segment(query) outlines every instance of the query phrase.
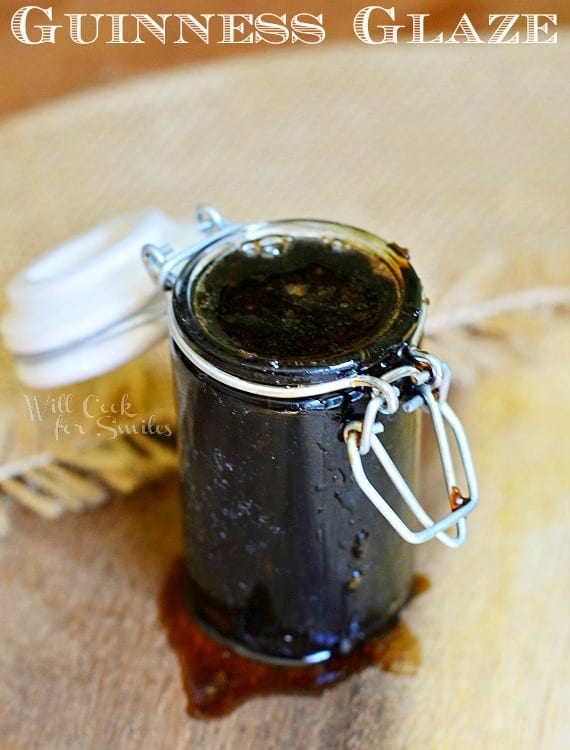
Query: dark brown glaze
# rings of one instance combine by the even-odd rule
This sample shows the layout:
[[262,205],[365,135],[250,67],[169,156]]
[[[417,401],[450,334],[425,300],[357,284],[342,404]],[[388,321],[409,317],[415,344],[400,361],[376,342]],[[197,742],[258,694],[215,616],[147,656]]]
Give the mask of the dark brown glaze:
[[454,485],[451,490],[450,497],[450,503],[452,511],[454,511],[462,507],[468,500],[467,498],[463,497],[458,487]]
[[[174,564],[167,578],[160,600],[161,618],[170,642],[176,653],[181,667],[184,687],[187,695],[187,712],[192,717],[211,718],[225,715],[250,698],[277,693],[305,693],[315,695],[371,665],[375,665],[385,671],[401,674],[414,674],[421,662],[421,650],[417,638],[401,620],[395,617],[390,628],[384,635],[369,640],[346,656],[336,656],[323,663],[310,666],[275,666],[241,656],[207,634],[191,615],[185,592],[185,568],[183,560],[179,559]],[[413,597],[424,591],[430,586],[425,576],[415,576]]]
[[196,309],[212,334],[224,337],[238,350],[263,357],[285,359],[313,358],[325,360],[346,350],[353,350],[374,338],[389,324],[400,301],[399,283],[385,260],[341,244],[342,249],[335,249],[321,241],[306,239],[288,240],[287,250],[275,256],[268,253],[248,255],[244,252],[231,253],[218,262],[197,286]]

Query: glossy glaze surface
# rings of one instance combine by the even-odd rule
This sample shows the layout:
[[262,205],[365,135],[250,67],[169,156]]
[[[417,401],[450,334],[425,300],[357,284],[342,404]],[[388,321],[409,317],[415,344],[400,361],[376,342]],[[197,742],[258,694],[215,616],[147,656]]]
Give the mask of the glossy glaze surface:
[[[373,633],[379,632],[408,597],[412,578],[412,547],[400,538],[365,497],[353,480],[341,432],[346,421],[361,417],[367,400],[361,392],[339,394],[322,401],[274,402],[238,394],[198,375],[174,350],[174,361],[179,407],[186,557],[190,580],[190,598],[197,617],[239,646],[274,658],[314,660],[349,650]],[[384,443],[410,484],[416,485],[418,414],[400,414],[385,419]],[[375,460],[368,460],[367,466],[372,483],[382,488],[387,500],[403,513],[403,505]]]

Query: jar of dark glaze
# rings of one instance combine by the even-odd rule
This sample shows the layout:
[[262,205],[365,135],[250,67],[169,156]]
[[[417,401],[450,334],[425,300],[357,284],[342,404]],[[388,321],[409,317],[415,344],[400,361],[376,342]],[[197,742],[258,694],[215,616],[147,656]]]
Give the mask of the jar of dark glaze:
[[[430,518],[413,511],[418,471],[419,387],[435,393],[434,404],[442,387],[418,350],[426,310],[421,285],[405,251],[361,230],[323,221],[297,220],[230,226],[214,212],[201,246],[171,258],[154,247],[145,248],[144,259],[152,274],[171,290],[170,327],[178,408],[188,602],[201,625],[235,650],[265,661],[303,665],[348,653],[366,639],[383,631],[411,594],[414,532],[403,538],[397,524],[408,529],[415,515],[431,536],[448,537],[443,530],[456,523],[461,537],[468,500],[457,491],[453,511],[437,533]],[[363,429],[376,452],[379,444],[399,471],[398,482],[382,460],[366,462],[366,479],[355,471]],[[352,454],[347,449],[348,436],[352,436]]]

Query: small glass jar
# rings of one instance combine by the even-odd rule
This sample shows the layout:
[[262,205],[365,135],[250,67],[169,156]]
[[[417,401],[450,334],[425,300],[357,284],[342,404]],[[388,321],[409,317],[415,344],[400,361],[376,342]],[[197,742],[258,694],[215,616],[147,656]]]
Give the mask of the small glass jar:
[[[398,368],[411,368],[422,333],[425,309],[421,284],[404,250],[366,232],[340,224],[307,220],[293,220],[242,226],[214,240],[173,275],[170,327],[178,408],[188,594],[194,616],[209,631],[246,655],[276,663],[309,664],[347,653],[368,638],[383,631],[410,596],[414,551],[363,493],[351,469],[345,441],[347,425],[362,425],[370,399],[369,383]],[[411,493],[417,485],[420,411],[382,410],[382,396],[372,389],[380,405],[373,418],[375,435],[382,429],[382,443]],[[368,466],[367,478],[405,525],[412,523],[411,511],[380,461]],[[413,400],[413,383],[398,380],[397,395]]]

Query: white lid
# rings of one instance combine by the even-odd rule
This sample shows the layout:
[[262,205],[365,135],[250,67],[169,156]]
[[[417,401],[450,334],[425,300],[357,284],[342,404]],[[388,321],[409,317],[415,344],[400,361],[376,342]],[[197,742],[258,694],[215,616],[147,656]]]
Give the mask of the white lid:
[[158,210],[152,209],[115,218],[57,247],[12,279],[5,290],[10,307],[1,324],[5,345],[16,356],[18,375],[25,384],[34,387],[57,387],[93,377],[119,366],[148,349],[166,335],[165,296],[150,277],[141,260],[141,248],[148,243],[160,246],[167,244],[191,244],[199,238],[201,228],[198,224],[176,222]]

